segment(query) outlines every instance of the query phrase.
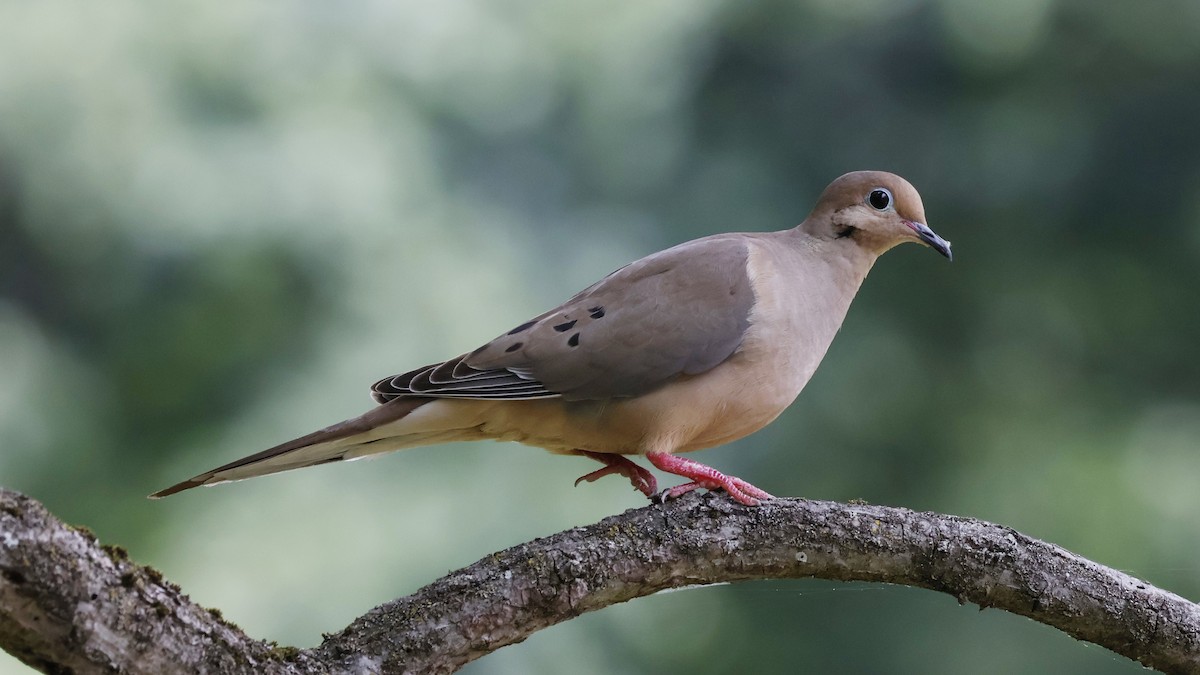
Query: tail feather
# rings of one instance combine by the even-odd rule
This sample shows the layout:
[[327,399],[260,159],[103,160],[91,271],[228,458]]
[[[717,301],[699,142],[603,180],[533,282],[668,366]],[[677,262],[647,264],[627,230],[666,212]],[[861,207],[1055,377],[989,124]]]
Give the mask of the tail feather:
[[429,398],[396,398],[369,411],[362,415],[325,428],[216,468],[149,495],[152,500],[166,497],[191,488],[285,471],[293,469],[356,458],[399,447],[381,447],[368,451],[369,445],[385,443],[388,439],[368,436],[371,432],[386,424],[400,420],[419,407],[433,400]]

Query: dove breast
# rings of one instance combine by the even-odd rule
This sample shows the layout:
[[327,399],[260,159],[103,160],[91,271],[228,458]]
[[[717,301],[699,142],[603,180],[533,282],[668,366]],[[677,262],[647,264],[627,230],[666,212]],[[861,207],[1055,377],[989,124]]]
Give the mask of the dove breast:
[[[743,267],[754,301],[727,358],[696,374],[678,370],[664,382],[656,371],[657,385],[635,397],[607,396],[575,400],[556,398],[518,400],[441,399],[421,407],[396,424],[430,433],[442,432],[465,441],[486,438],[515,441],[560,453],[582,450],[622,454],[644,454],[650,452],[684,452],[723,444],[754,432],[774,420],[800,393],[827,350],[865,273],[823,262],[811,246],[781,246],[772,239],[799,235],[788,232],[740,235],[746,252]],[[799,275],[804,283],[780,283],[780,275]],[[656,349],[653,338],[637,348]],[[660,306],[656,311],[669,315],[671,308]],[[672,338],[666,348],[671,350],[679,344]],[[629,361],[640,357],[628,353],[622,360]],[[729,321],[715,321],[712,325],[727,326]]]

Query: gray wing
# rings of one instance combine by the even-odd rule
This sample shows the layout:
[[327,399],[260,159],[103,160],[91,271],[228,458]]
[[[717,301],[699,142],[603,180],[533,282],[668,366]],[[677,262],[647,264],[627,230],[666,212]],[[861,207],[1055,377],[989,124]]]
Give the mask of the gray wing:
[[723,362],[737,350],[748,327],[754,296],[747,270],[748,254],[745,235],[718,235],[679,245],[621,268],[553,310],[526,322],[469,354],[382,380],[371,389],[379,402],[407,396],[489,399],[528,399],[560,396],[570,401],[636,396],[650,391],[679,376],[700,374]]

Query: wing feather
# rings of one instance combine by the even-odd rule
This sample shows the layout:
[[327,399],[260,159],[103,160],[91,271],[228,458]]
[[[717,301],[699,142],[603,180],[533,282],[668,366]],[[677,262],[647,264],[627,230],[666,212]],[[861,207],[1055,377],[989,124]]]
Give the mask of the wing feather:
[[380,403],[407,396],[512,400],[559,397],[573,401],[638,396],[682,375],[696,375],[719,365],[737,350],[748,327],[755,296],[747,272],[748,249],[743,235],[719,235],[682,244],[623,267],[549,312],[519,326],[468,354],[378,381],[371,390]]

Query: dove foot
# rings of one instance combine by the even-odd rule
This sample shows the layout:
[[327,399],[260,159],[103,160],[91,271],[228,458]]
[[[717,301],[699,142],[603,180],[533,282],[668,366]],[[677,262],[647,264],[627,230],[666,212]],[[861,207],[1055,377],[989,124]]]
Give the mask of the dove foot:
[[634,488],[653,500],[657,495],[657,483],[655,477],[649,471],[621,455],[606,453],[599,453],[582,450],[576,450],[579,454],[603,463],[605,467],[582,476],[575,481],[576,486],[581,482],[592,482],[604,476],[614,474],[623,476],[629,479]]
[[646,456],[652,464],[663,471],[691,479],[691,482],[672,487],[662,495],[661,500],[673,499],[699,488],[712,490],[723,489],[735,500],[748,506],[758,506],[761,500],[774,498],[773,496],[741,479],[726,475],[704,464],[665,453],[650,453]]

